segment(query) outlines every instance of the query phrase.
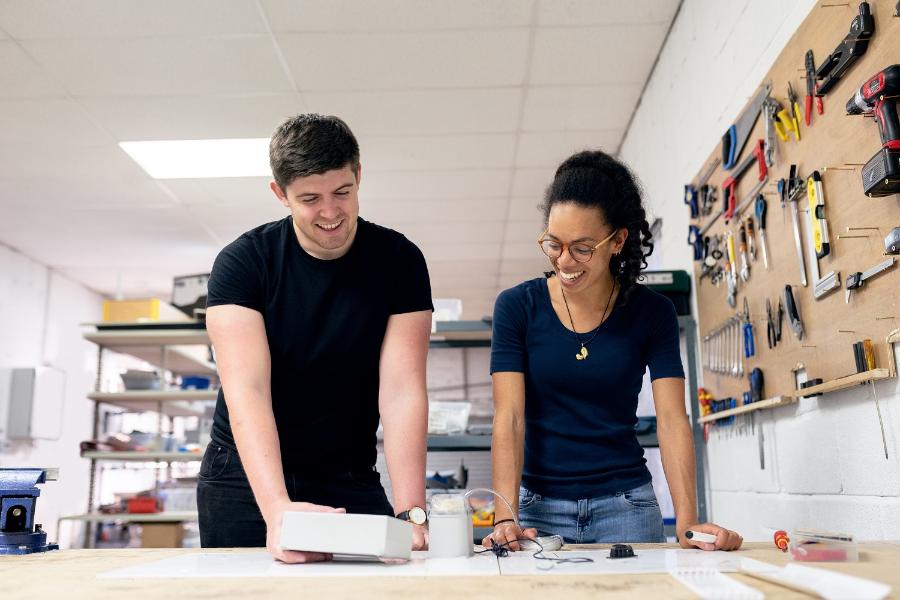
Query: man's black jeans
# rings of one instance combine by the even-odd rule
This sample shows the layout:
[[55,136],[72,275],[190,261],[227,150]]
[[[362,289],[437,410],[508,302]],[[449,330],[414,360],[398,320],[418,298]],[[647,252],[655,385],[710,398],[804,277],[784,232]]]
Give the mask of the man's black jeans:
[[[266,526],[254,497],[237,452],[213,441],[208,446],[201,462],[197,492],[201,545],[206,548],[219,547],[266,547]],[[301,474],[285,472],[285,482],[291,501],[306,502],[346,509],[348,513],[374,514],[393,516],[394,512],[380,482],[380,474],[373,468],[327,474]]]

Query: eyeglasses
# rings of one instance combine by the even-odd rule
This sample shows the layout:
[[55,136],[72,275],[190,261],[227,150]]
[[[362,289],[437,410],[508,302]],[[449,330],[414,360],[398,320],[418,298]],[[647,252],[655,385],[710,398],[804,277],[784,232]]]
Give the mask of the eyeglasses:
[[607,243],[615,236],[616,232],[615,230],[606,238],[593,246],[580,242],[570,244],[557,241],[553,239],[545,238],[547,234],[547,230],[545,230],[538,240],[539,246],[546,256],[552,260],[558,259],[567,248],[570,255],[576,262],[583,263],[589,262],[597,249]]

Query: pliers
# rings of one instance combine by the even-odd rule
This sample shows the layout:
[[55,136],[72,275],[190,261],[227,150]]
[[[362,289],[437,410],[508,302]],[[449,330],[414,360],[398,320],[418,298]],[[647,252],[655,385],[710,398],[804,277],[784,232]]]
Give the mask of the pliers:
[[754,337],[753,326],[751,321],[748,301],[746,297],[743,300],[743,316],[744,322],[743,327],[744,357],[747,358],[753,357],[755,353]]
[[807,127],[811,125],[813,96],[815,98],[816,108],[819,115],[823,115],[824,109],[822,97],[816,94],[817,88],[813,50],[809,49],[806,53],[805,58],[806,82],[807,94],[805,98],[805,123]]
[[771,303],[767,297],[766,302],[767,324],[767,334],[768,348],[770,349],[774,348],[777,344],[775,321],[773,319]]

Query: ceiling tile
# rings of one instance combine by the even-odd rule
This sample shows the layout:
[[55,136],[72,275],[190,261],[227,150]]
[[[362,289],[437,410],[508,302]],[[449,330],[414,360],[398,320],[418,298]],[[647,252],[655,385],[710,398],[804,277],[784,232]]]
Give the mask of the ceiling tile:
[[506,216],[507,202],[506,198],[476,199],[432,199],[424,196],[418,200],[373,200],[361,201],[360,213],[364,218],[388,227],[398,228],[403,232],[403,226],[410,223],[443,223],[484,221],[502,221]]
[[538,11],[538,22],[539,26],[592,25],[624,25],[629,24],[638,25],[646,23],[663,23],[667,25],[672,21],[681,0],[630,0],[626,3],[619,0],[539,0]]
[[47,73],[22,51],[17,43],[10,41],[0,41],[0,94],[0,98],[62,97],[66,92],[61,87],[48,77]]
[[457,244],[436,243],[429,240],[419,241],[414,240],[423,252],[427,261],[456,260],[462,261],[495,259],[499,257],[500,251],[500,244],[499,240],[481,243]]
[[232,207],[244,204],[250,204],[257,206],[270,204],[281,207],[276,197],[269,186],[272,177],[236,177],[234,178],[218,178],[166,180],[165,185],[171,189],[182,202],[189,204],[209,204]]
[[417,244],[427,244],[431,246],[444,244],[453,245],[483,244],[488,243],[494,244],[498,247],[505,224],[501,221],[488,222],[484,220],[464,223],[419,223],[406,225],[403,230],[404,235]]
[[225,38],[149,38],[27,41],[23,42],[25,49],[75,96],[162,96],[208,94],[241,94],[291,92],[292,88],[279,63],[269,36],[240,36]]
[[323,34],[278,34],[277,38],[301,92],[314,91],[496,87],[521,85],[524,81],[528,48],[528,32],[524,30],[495,30],[419,33]]
[[420,90],[357,92],[306,92],[303,97],[311,112],[338,115],[348,123],[356,135],[363,139],[368,135],[385,136],[511,132],[517,130],[522,91],[518,88],[495,88],[462,90]]
[[37,237],[46,236],[56,241],[63,235],[85,236],[86,241],[103,237],[114,239],[120,236],[142,235],[141,231],[151,236],[164,235],[192,235],[198,231],[195,224],[189,219],[183,208],[175,206],[149,208],[137,206],[115,209],[107,207],[99,208],[87,208],[78,206],[56,207],[53,211],[53,218],[48,218],[42,206],[36,205],[29,210],[20,209],[7,216],[0,225],[0,231],[7,234],[15,230],[24,229],[28,230]]
[[249,138],[270,137],[279,124],[288,117],[307,111],[297,94],[256,95],[236,97],[224,96],[211,96],[160,98],[84,98],[79,101],[118,141],[201,139]]
[[525,27],[530,24],[533,0],[494,0],[487,2],[480,0],[383,0],[375,2],[364,0],[261,0],[274,32],[347,31],[368,31],[379,30],[402,31],[424,31],[428,30]]
[[[153,180],[140,174],[116,173],[114,169],[93,175],[88,173],[51,176],[37,168],[28,176],[0,177],[0,206],[9,211],[38,206],[47,211],[47,217],[58,209],[67,207],[84,208],[120,208],[124,206],[163,208],[172,206],[173,202]],[[99,220],[104,220],[101,214]]]
[[534,227],[539,228],[543,222],[543,191],[541,191],[530,197],[515,197],[511,198],[506,217],[511,220],[526,221],[532,223]]
[[362,163],[362,177],[360,185],[360,198],[363,205],[370,199],[388,200],[449,199],[486,198],[505,197],[508,192],[512,171],[508,169],[479,169],[449,171],[431,170],[409,171],[372,171],[368,169],[368,155],[364,151],[361,157]]
[[[520,137],[516,162],[516,166],[527,167],[551,167],[555,168],[564,160],[576,152],[586,149],[600,149],[611,153],[616,150],[624,132],[624,125],[622,131],[579,131],[536,133],[523,133]],[[549,185],[549,179],[545,185]]]
[[541,253],[536,242],[536,235],[535,240],[530,242],[526,241],[508,241],[504,243],[501,254],[502,260],[527,260],[536,256],[540,257]]
[[542,231],[542,225],[539,219],[534,219],[530,220],[509,220],[505,223],[504,238],[507,243],[515,242],[528,244],[534,252],[540,252],[537,242],[538,238]]
[[532,168],[517,168],[514,173],[513,177],[511,193],[513,197],[523,197],[541,199],[547,187],[551,183],[554,176],[557,165]]
[[[541,29],[537,31],[529,83],[539,85],[577,85],[602,81],[606,84],[632,84],[643,85],[657,56],[668,29],[668,24],[644,24],[619,27]],[[578,69],[560,68],[564,65],[578,65]]]
[[455,135],[411,137],[370,137],[360,140],[360,150],[364,168],[368,171],[419,170],[442,169],[506,168],[512,166],[515,140],[515,134],[490,134],[459,136]]
[[214,233],[221,243],[222,247],[246,232],[259,226],[271,222],[280,220],[289,215],[288,210],[276,202],[273,196],[271,202],[249,201],[238,204],[212,204],[192,205],[187,208],[195,219]]
[[523,131],[607,130],[623,131],[633,112],[642,88],[640,84],[579,87],[529,88],[526,98],[522,124]]
[[266,33],[266,28],[252,0],[229,0],[225,3],[218,0],[155,0],[151,2],[139,2],[115,0],[80,0],[73,2],[54,0],[1,0],[0,5],[0,26],[16,39],[56,39],[173,36],[198,36]]
[[428,261],[429,274],[433,281],[438,280],[443,285],[460,288],[481,287],[488,288],[495,285],[499,270],[499,261],[497,257],[464,260],[456,259],[440,260],[434,259]]
[[112,140],[109,135],[99,128],[76,102],[63,99],[30,99],[28,100],[0,100],[0,139],[2,144],[34,144],[35,140],[53,140],[53,144],[72,146],[87,146],[103,144],[109,144]]
[[101,179],[117,180],[146,176],[139,166],[135,163],[117,146],[77,147],[71,145],[51,144],[40,145],[34,143],[26,145],[22,144],[16,145],[0,144],[0,177],[45,177],[50,173],[56,178],[66,178],[81,181],[85,178],[94,177]]

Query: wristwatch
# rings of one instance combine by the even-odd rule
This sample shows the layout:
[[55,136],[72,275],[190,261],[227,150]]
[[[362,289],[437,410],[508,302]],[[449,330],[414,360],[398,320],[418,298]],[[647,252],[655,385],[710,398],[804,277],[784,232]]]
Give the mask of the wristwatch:
[[416,525],[424,525],[427,520],[427,516],[425,510],[418,506],[414,506],[409,509],[396,515],[396,518],[409,522]]

